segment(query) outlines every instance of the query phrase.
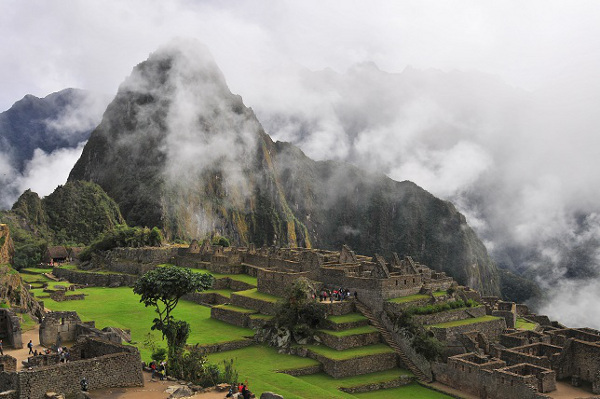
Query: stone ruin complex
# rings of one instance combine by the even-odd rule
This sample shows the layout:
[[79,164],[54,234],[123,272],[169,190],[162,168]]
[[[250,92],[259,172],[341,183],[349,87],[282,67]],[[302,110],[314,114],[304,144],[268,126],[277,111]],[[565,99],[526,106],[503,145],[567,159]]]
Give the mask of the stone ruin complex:
[[[253,247],[243,248],[214,246],[193,241],[189,247],[173,246],[158,248],[118,248],[95,256],[85,270],[55,267],[53,275],[81,285],[112,286],[131,286],[144,273],[161,264],[168,263],[230,276],[216,279],[211,291],[190,294],[185,298],[211,307],[211,317],[240,326],[259,329],[274,315],[276,302],[296,279],[304,277],[314,282],[319,289],[343,287],[356,294],[359,299],[322,303],[328,315],[326,328],[317,333],[322,345],[340,351],[363,347],[387,345],[387,350],[348,360],[333,359],[313,348],[295,350],[296,355],[311,357],[319,361],[320,366],[292,372],[298,376],[322,371],[336,378],[358,375],[400,367],[409,368],[420,381],[438,381],[448,386],[479,397],[495,399],[529,398],[542,399],[557,389],[557,381],[568,380],[573,386],[583,386],[593,393],[600,393],[600,332],[586,328],[578,329],[568,328],[544,316],[531,313],[527,306],[480,296],[478,292],[460,285],[444,273],[435,271],[407,256],[401,257],[395,254],[389,260],[377,255],[370,257],[356,254],[345,245],[340,251],[297,248]],[[31,370],[16,372],[15,362],[8,356],[0,357],[0,392],[14,390],[13,398],[38,397],[33,391],[40,384],[46,387],[50,375],[60,375],[61,384],[73,385],[83,373],[89,373],[90,389],[105,387],[113,377],[115,386],[143,385],[138,351],[120,344],[123,332],[114,330],[102,331],[95,329],[93,323],[83,323],[75,312],[52,312],[45,315],[40,327],[40,343],[51,348],[65,342],[75,342],[75,361],[66,364],[56,364],[56,358],[49,354],[28,359]],[[441,359],[429,362],[412,347],[411,338],[394,320],[416,308],[447,304],[474,301],[478,306],[463,306],[411,316],[432,336],[442,341],[444,349]],[[251,340],[206,346],[206,352],[229,350],[253,344]],[[0,336],[12,329],[10,312],[0,309]],[[119,377],[93,372],[99,361],[115,365],[101,368],[115,370]],[[356,334],[328,334],[327,331],[340,332],[371,325],[372,329]],[[336,323],[334,318],[351,314],[362,315],[353,321]],[[409,377],[387,384],[385,388],[410,383]],[[256,278],[256,285],[233,276],[243,274]],[[528,322],[534,329],[519,328],[519,319]],[[231,290],[228,298],[215,291]]]
[[[371,257],[358,255],[345,245],[340,251],[297,248],[253,247],[243,248],[214,246],[193,241],[189,247],[145,248],[122,248],[111,251],[96,260],[105,269],[121,274],[121,281],[129,283],[158,264],[167,263],[228,275],[245,274],[256,277],[256,286],[234,278],[221,278],[214,281],[213,290],[232,289],[231,297],[224,297],[214,292],[190,294],[186,299],[211,306],[211,317],[241,326],[258,329],[274,312],[274,303],[246,295],[248,289],[280,298],[297,278],[304,277],[324,288],[345,288],[358,295],[358,301],[323,302],[330,317],[359,312],[365,316],[365,320],[344,324],[327,323],[330,330],[344,330],[369,324],[377,328],[373,332],[342,337],[320,334],[323,345],[340,350],[383,343],[392,348],[389,352],[346,361],[331,359],[311,350],[297,351],[299,355],[314,357],[321,363],[320,369],[336,378],[379,371],[399,366],[410,369],[418,379],[425,381],[436,380],[451,387],[485,398],[548,398],[547,393],[555,390],[557,380],[567,379],[575,386],[585,385],[594,393],[600,393],[600,332],[589,329],[569,329],[545,316],[531,313],[527,306],[503,301],[493,297],[481,297],[478,292],[460,285],[444,273],[435,271],[406,256],[402,258],[395,253],[389,261],[378,255]],[[444,343],[444,352],[441,360],[429,362],[412,348],[410,340],[392,320],[411,308],[459,301],[476,301],[480,306],[458,308],[414,317],[432,335]],[[207,347],[207,351],[227,350],[251,344],[247,342]],[[535,325],[534,330],[517,329],[517,318]],[[394,300],[410,297],[410,301]]]
[[10,355],[0,356],[0,397],[10,399],[40,399],[45,397],[46,393],[51,391],[72,394],[79,392],[81,378],[86,377],[90,390],[117,387],[131,387],[144,385],[139,351],[134,346],[121,345],[123,333],[117,329],[107,328],[100,330],[96,329],[93,322],[82,322],[75,312],[48,312],[41,322],[39,335],[40,343],[44,346],[55,349],[59,346],[69,345],[69,362],[59,362],[60,356],[56,351],[29,357],[23,364],[23,369],[17,371],[17,360]]

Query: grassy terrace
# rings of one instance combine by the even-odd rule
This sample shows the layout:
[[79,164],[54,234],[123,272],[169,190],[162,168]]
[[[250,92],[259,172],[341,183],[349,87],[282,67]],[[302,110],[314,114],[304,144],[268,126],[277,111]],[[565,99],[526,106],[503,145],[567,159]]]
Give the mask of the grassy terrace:
[[54,268],[36,268],[30,267],[32,268],[27,268],[21,269],[21,272],[25,274],[30,273],[34,274],[51,273],[53,269]]
[[[51,310],[60,311],[77,311],[82,321],[95,320],[97,328],[101,329],[107,326],[112,326],[132,330],[132,339],[141,351],[143,360],[149,361],[150,351],[141,345],[147,333],[151,333],[159,344],[166,347],[166,343],[161,340],[160,332],[149,330],[156,315],[153,308],[147,308],[138,301],[140,297],[134,294],[131,288],[127,287],[112,288],[98,287],[90,287],[77,291],[87,294],[86,299],[81,301],[74,301],[56,302],[48,298],[44,300],[45,306]],[[188,321],[191,326],[191,333],[187,343],[213,344],[217,343],[235,341],[255,334],[252,330],[228,324],[210,317],[210,308],[189,301],[181,300],[174,313],[174,317]]]
[[[415,294],[413,295],[395,298],[388,300],[388,302],[397,303],[406,303],[420,300],[429,298],[429,295],[423,294]],[[438,297],[446,295],[448,293],[445,291],[437,291],[433,292],[434,297]]]
[[229,298],[231,297],[231,293],[235,291],[226,289],[215,290],[209,289],[202,292],[205,293],[209,294],[212,293],[217,294],[224,297]]
[[313,352],[333,360],[344,360],[363,357],[365,356],[386,353],[395,353],[389,346],[382,344],[377,344],[375,345],[371,345],[339,351],[322,345],[305,345],[305,347]]
[[516,321],[516,323],[515,327],[518,329],[531,330],[535,330],[535,329],[538,325],[538,324],[528,321],[522,318],[518,317]]
[[218,305],[213,307],[216,308],[224,309],[240,313],[256,313],[256,311],[254,310],[241,307],[233,305],[227,304],[223,304],[225,305]]
[[264,301],[272,303],[276,303],[281,300],[282,300],[282,298],[272,295],[265,293],[264,293],[257,291],[257,287],[252,289],[243,291],[238,291],[234,294],[239,295],[250,298]]
[[336,379],[324,373],[320,373],[298,377],[302,380],[317,385],[333,389],[338,389],[341,387],[350,388],[360,386],[366,384],[385,382],[393,380],[405,375],[408,376],[412,376],[411,372],[407,370],[398,368],[356,376]]
[[359,313],[349,313],[349,314],[338,316],[328,316],[327,320],[336,324],[338,324],[354,322],[360,321],[367,320],[366,317]]
[[200,269],[190,268],[193,272],[198,273],[207,273],[212,275],[216,279],[229,278],[236,281],[240,281],[257,287],[257,278],[244,274],[226,274],[214,273],[209,271],[205,269]]
[[318,330],[321,332],[330,335],[338,337],[342,337],[356,335],[366,334],[376,332],[378,330],[374,327],[369,325],[367,326],[363,326],[359,327],[340,331],[326,330]]
[[380,399],[399,398],[422,399],[451,399],[451,396],[445,395],[432,390],[430,390],[416,383],[413,383],[406,386],[398,388],[374,391],[372,392],[357,394],[354,395],[355,398],[364,399]]
[[465,319],[461,320],[454,321],[442,323],[430,325],[428,327],[446,328],[472,324],[491,321],[501,319],[500,317],[486,315],[481,317]]
[[80,273],[90,273],[108,275],[128,275],[130,274],[125,273],[103,270],[84,270],[78,269],[76,265],[60,265],[62,266],[58,266],[58,268],[67,270],[71,270]]

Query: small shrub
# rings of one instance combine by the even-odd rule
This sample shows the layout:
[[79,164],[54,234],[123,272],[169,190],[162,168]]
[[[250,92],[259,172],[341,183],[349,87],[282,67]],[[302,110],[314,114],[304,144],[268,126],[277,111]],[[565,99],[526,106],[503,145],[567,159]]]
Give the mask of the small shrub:
[[167,355],[167,350],[164,348],[159,348],[152,352],[151,359],[158,363],[159,363],[165,360]]

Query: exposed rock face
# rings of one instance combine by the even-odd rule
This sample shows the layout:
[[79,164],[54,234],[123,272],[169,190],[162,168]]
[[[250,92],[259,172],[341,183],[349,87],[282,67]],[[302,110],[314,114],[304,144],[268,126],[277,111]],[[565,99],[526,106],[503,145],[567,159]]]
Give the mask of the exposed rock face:
[[438,199],[411,182],[396,182],[381,174],[368,174],[353,166],[334,162],[315,162],[304,155],[298,148],[286,143],[274,143],[263,130],[252,110],[245,106],[240,97],[230,92],[221,73],[207,50],[197,43],[173,44],[157,51],[135,68],[107,109],[102,122],[92,134],[79,160],[71,172],[69,180],[90,180],[96,182],[118,203],[128,224],[162,227],[168,238],[198,238],[215,231],[231,238],[238,245],[312,246],[335,249],[346,243],[359,253],[391,256],[391,252],[407,255],[438,270],[444,270],[461,282],[489,294],[499,294],[498,274],[483,245],[452,204]]
[[8,265],[0,265],[0,300],[6,301],[11,307],[19,307],[27,310],[32,315],[38,318],[42,318],[44,311],[38,302],[34,299],[26,288],[18,272],[17,272]]
[[14,245],[12,239],[10,235],[10,231],[8,225],[4,224],[0,224],[0,264],[12,264],[13,260],[14,252]]

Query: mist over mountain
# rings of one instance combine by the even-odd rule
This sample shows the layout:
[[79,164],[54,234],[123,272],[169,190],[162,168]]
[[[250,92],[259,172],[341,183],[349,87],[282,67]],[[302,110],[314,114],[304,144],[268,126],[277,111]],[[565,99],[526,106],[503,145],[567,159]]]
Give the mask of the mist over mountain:
[[[345,72],[300,70],[294,74],[287,71],[275,79],[285,90],[260,91],[260,97],[254,99],[256,112],[266,130],[274,139],[291,141],[314,159],[335,159],[351,163],[367,171],[381,171],[396,180],[410,179],[434,194],[455,204],[485,243],[493,259],[501,266],[533,278],[552,293],[542,310],[569,322],[588,318],[571,293],[598,298],[600,266],[600,207],[596,200],[600,195],[594,165],[598,157],[600,116],[596,111],[600,105],[600,95],[594,82],[583,82],[573,79],[557,79],[551,87],[531,92],[510,86],[497,77],[477,72],[421,70],[408,67],[402,73],[386,73],[371,63],[357,65]],[[595,315],[595,325],[600,327],[600,315]]]
[[221,73],[206,48],[194,41],[176,41],[154,52],[148,60],[138,65],[120,87],[116,97],[108,107],[101,123],[91,136],[69,177],[69,181],[90,180],[100,185],[119,205],[123,215],[130,225],[161,226],[169,238],[198,238],[215,231],[232,238],[238,244],[310,246],[334,249],[346,243],[359,253],[389,255],[393,252],[410,256],[436,269],[446,271],[462,282],[488,293],[499,293],[498,273],[484,246],[452,204],[438,199],[411,182],[395,182],[381,173],[367,171],[336,161],[313,161],[295,146],[271,140],[251,110],[244,105],[240,97],[230,92]]
[[102,112],[106,104],[102,96],[78,89],[65,89],[42,98],[29,95],[18,101],[8,110],[0,114],[0,164],[2,172],[0,179],[3,189],[0,193],[0,208],[8,208],[25,189],[34,188],[44,195],[49,194],[57,185],[65,182],[68,171],[79,155],[92,130],[100,121]]

